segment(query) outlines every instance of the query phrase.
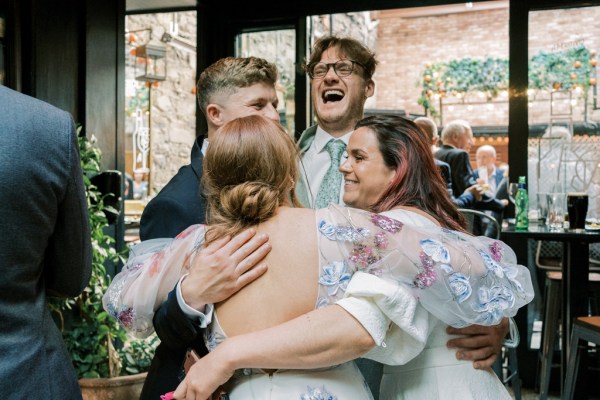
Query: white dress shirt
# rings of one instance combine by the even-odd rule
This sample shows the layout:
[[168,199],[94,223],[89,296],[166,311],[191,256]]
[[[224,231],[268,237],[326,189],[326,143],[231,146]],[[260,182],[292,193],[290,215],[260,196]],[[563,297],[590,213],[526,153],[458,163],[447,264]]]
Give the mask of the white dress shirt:
[[[349,141],[352,131],[349,132],[338,138],[335,138],[318,126],[314,140],[307,151],[303,155],[300,167],[301,173],[304,173],[309,187],[310,207],[314,208],[317,194],[325,175],[331,164],[330,156],[325,147],[330,140],[335,139],[341,140],[347,145]],[[341,181],[339,204],[344,205],[342,200],[344,181]],[[340,161],[340,165],[346,160],[343,156]]]

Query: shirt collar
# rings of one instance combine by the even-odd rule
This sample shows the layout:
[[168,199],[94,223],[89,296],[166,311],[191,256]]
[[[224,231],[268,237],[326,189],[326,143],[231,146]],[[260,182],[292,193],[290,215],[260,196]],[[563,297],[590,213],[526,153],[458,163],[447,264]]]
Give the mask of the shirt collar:
[[318,154],[319,153],[324,150],[327,143],[332,139],[338,139],[343,141],[347,145],[349,141],[351,135],[353,131],[351,131],[338,138],[334,137],[328,133],[319,126],[318,125],[314,141],[315,148]]
[[201,152],[204,157],[206,154],[207,148],[209,143],[207,138],[205,138],[202,144]]

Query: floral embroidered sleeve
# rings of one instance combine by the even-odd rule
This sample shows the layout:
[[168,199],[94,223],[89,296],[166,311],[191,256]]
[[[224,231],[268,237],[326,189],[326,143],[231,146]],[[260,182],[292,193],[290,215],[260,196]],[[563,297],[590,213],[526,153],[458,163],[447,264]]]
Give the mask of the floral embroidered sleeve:
[[178,281],[187,271],[195,253],[201,246],[204,240],[204,225],[194,225],[185,230],[174,239],[169,238],[148,240],[137,245],[131,249],[129,258],[122,271],[115,276],[103,298],[104,309],[113,317],[119,321],[131,335],[140,338],[145,338],[154,332],[152,321],[155,311],[173,289]]
[[318,211],[319,244],[321,256],[320,294],[318,307],[330,304],[342,298],[354,273],[360,272],[376,276],[387,282],[409,289],[424,308],[439,319],[452,326],[461,327],[472,324],[487,325],[497,325],[503,317],[515,315],[518,309],[533,300],[533,289],[528,269],[516,263],[514,252],[501,241],[478,237],[437,227],[414,227],[382,215],[332,205],[327,209]]

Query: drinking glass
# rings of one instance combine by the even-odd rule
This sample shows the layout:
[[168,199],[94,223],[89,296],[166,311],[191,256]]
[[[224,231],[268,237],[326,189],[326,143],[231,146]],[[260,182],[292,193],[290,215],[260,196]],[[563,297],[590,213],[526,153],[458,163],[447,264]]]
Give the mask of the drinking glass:
[[558,231],[563,230],[564,221],[566,205],[566,193],[550,193],[547,195],[548,209],[548,228],[552,231]]
[[509,183],[508,192],[509,200],[514,204],[512,205],[516,205],[515,197],[518,190],[518,183]]
[[539,214],[538,212],[538,217],[540,221],[541,224],[546,223],[548,216],[548,193],[537,193],[536,195],[538,208]]
[[589,200],[588,199],[588,193],[568,193],[567,198],[567,209],[569,217],[569,225],[570,229],[581,230],[585,228],[585,223]]
[[478,167],[478,171],[479,177],[478,181],[482,187],[483,190],[486,191],[490,190],[489,180],[488,175],[488,171],[486,166]]

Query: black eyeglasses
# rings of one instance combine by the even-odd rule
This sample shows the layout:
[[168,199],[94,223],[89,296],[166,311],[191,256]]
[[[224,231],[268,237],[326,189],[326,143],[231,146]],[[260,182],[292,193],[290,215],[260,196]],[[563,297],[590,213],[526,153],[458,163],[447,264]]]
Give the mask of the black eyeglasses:
[[347,59],[343,59],[338,61],[334,63],[326,63],[320,62],[313,65],[308,71],[308,73],[311,79],[320,79],[324,77],[328,72],[331,66],[333,68],[335,73],[340,77],[345,77],[351,75],[354,69],[354,64],[358,64],[364,69],[366,70],[366,68],[362,63],[352,60]]

